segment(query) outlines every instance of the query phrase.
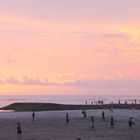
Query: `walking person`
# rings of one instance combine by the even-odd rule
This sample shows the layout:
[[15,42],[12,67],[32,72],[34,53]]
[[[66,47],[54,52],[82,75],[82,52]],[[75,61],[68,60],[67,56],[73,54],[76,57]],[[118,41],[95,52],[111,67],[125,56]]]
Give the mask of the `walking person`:
[[128,123],[130,129],[134,128],[133,127],[133,125],[135,125],[133,117],[130,117]]
[[111,116],[110,123],[110,127],[113,128],[114,128],[114,118],[115,117]]
[[105,121],[105,114],[103,110],[102,115],[102,121]]
[[20,138],[22,137],[22,132],[21,127],[19,121],[17,124],[17,137],[21,137]]
[[83,119],[87,117],[87,115],[86,110],[84,110],[82,111],[83,117]]

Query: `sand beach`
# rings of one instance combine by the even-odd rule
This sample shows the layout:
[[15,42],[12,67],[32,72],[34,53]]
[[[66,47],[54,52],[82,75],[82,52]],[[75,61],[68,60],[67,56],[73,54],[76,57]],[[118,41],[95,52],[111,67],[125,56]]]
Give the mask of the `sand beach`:
[[[83,119],[82,110],[77,110],[51,111],[35,112],[35,121],[32,121],[32,112],[13,112],[5,113],[7,112],[0,113],[0,140],[15,140],[19,139],[26,140],[75,140],[79,137],[83,140],[139,140],[140,138],[140,132],[139,134],[140,126],[140,110],[124,109],[115,109],[113,112],[107,109],[104,109],[106,119],[105,123],[101,121],[101,114],[103,110],[102,109],[98,109],[96,110],[87,110],[87,118]],[[22,138],[17,138],[17,122],[20,122],[22,131]],[[133,129],[129,129],[128,124],[128,120],[130,117],[134,117],[135,125]],[[110,116],[113,115],[115,120],[115,126],[114,128],[110,128]],[[95,124],[95,129],[91,128],[91,116],[94,116]],[[66,125],[66,123],[65,118],[66,114],[68,112],[70,121],[68,125]]]

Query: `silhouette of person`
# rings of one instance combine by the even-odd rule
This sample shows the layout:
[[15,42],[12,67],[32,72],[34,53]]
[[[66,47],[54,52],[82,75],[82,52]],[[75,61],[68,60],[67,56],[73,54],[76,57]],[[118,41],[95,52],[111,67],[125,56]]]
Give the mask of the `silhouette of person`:
[[69,121],[69,116],[67,112],[66,114],[66,125],[68,125]]
[[84,115],[84,110],[82,110],[82,114]]
[[22,132],[21,127],[19,121],[17,124],[17,138],[18,136],[22,137]]
[[82,111],[83,117],[83,119],[87,117],[87,115],[86,110],[84,110]]
[[102,121],[105,121],[105,114],[103,110],[102,115]]
[[135,125],[133,117],[130,117],[128,122],[130,130],[131,128],[132,130],[133,125]]
[[81,138],[77,138],[77,140],[81,140]]
[[114,119],[112,115],[110,121],[110,126],[113,127],[114,127]]
[[92,116],[91,118],[92,128],[94,128],[94,117]]
[[33,112],[32,115],[32,119],[34,122],[35,118],[35,112]]

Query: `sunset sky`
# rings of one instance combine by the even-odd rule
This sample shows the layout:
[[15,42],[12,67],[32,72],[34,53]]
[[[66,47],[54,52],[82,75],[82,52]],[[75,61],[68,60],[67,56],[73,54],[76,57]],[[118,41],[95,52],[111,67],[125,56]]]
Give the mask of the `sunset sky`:
[[0,0],[0,94],[42,94],[51,95],[60,94],[71,95],[90,94],[94,95],[99,94],[124,95],[122,94],[129,95],[140,94],[140,0]]

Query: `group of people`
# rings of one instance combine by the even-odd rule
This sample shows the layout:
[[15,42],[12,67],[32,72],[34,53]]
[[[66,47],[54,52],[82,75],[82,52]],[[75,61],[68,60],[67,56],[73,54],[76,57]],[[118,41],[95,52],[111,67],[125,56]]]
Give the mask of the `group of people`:
[[[128,121],[128,125],[130,129],[131,128],[133,127],[134,124],[135,126],[134,119],[133,117],[130,117]],[[110,122],[110,126],[112,127],[116,124],[114,122],[114,118],[111,114]],[[103,110],[102,115],[102,121],[106,121],[105,116],[105,112]],[[112,110],[111,109],[111,111],[112,111]]]
[[[130,129],[131,128],[133,127],[134,124],[135,126],[134,119],[133,117],[130,117],[128,121],[128,125]],[[113,128],[115,124],[114,122],[114,118],[111,114],[110,121],[110,127]],[[101,116],[102,116],[101,119],[102,121],[106,121],[105,114],[105,113],[103,110]],[[91,116],[91,127],[94,128],[94,118],[95,117]],[[69,122],[69,116],[67,112],[66,114],[66,123],[68,126]],[[83,117],[84,118],[88,117],[87,116],[86,110],[84,110],[82,111]]]
[[[17,126],[17,137],[22,137],[22,131],[20,123],[18,121]],[[133,126],[134,124],[135,126],[134,120],[133,116],[132,118],[131,116],[128,121],[128,125],[131,130]],[[114,118],[115,117],[111,116],[110,121],[110,127],[113,128],[115,124],[114,122]],[[104,110],[103,112],[102,110],[101,119],[102,121],[106,121],[105,114]],[[67,114],[66,112],[66,125],[68,125],[70,121],[69,116],[68,112]],[[91,116],[91,127],[94,128],[94,118],[95,117]],[[86,110],[84,110],[82,111],[83,117],[84,118],[88,117],[87,116],[87,114]],[[35,121],[35,112],[32,112],[32,121]],[[81,138],[76,139],[79,140],[81,140]]]

